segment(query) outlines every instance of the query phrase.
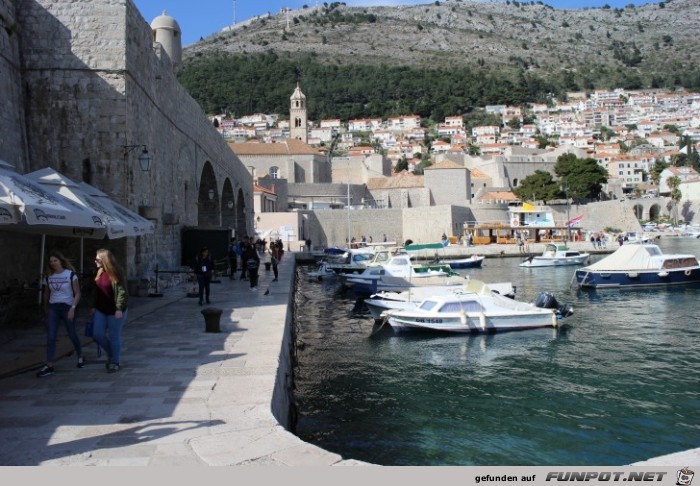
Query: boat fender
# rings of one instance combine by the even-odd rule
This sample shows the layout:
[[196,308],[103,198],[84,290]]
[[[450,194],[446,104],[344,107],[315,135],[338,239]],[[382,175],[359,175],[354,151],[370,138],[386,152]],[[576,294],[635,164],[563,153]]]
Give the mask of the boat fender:
[[634,272],[630,272],[627,274],[628,278],[636,278],[640,275],[638,273]]
[[686,276],[690,276],[692,272],[690,269],[688,269],[684,271],[684,275]]
[[467,316],[464,310],[460,311],[460,321],[462,326],[466,326],[467,324]]
[[482,312],[479,317],[480,321],[480,325],[483,330],[486,330],[486,315]]
[[556,312],[553,312],[552,315],[552,326],[556,328],[557,326],[558,328],[558,321],[557,317]]
[[668,272],[664,271],[660,272],[658,274],[659,277],[666,277],[670,274]]

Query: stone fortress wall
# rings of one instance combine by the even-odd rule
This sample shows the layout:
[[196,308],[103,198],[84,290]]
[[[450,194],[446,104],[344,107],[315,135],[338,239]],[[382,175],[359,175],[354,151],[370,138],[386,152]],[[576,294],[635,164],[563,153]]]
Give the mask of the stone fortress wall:
[[[156,227],[156,234],[107,242],[86,241],[86,260],[90,262],[94,248],[107,245],[120,255],[131,277],[151,274],[157,263],[162,268],[180,267],[181,228],[200,226],[234,228],[252,234],[252,177],[215,130],[198,105],[177,81],[170,58],[158,44],[153,44],[153,31],[130,0],[77,0],[70,2],[0,0],[1,31],[0,38],[0,87],[4,88],[0,118],[0,157],[13,164],[21,174],[50,166],[74,180],[89,182],[134,211],[145,208]],[[141,172],[137,159],[144,145],[153,159],[151,172]],[[49,241],[69,248],[73,257],[76,241]],[[0,240],[15,243],[23,238],[2,232]],[[37,237],[25,237],[26,244],[33,246]],[[15,277],[24,276],[20,267],[12,273]],[[209,201],[208,190],[214,188],[215,198]],[[136,146],[125,155],[125,146]]]

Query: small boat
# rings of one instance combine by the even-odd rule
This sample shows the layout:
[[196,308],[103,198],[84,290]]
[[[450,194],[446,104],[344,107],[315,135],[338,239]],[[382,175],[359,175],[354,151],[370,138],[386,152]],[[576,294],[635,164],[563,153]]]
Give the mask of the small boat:
[[[352,287],[356,293],[367,295],[378,292],[377,282],[381,281],[398,283],[404,289],[411,286],[413,282],[428,281],[432,278],[456,276],[449,266],[441,264],[433,265],[414,265],[411,261],[411,256],[406,253],[399,253],[391,256],[381,264],[369,265],[359,274],[340,276],[342,283],[346,286]],[[465,280],[461,277],[456,277],[461,279],[460,284]]]
[[441,263],[449,265],[452,269],[475,268],[480,268],[482,263],[485,258],[484,256],[473,255],[468,258],[456,259],[444,259],[440,260]]
[[318,278],[316,279],[321,280],[324,278],[335,278],[338,274],[332,270],[328,268],[328,263],[323,261],[319,263],[317,270],[308,272],[307,275],[311,277]]
[[491,292],[458,294],[429,297],[424,300],[415,308],[390,310],[383,313],[383,318],[394,330],[422,330],[467,333],[479,333],[530,329],[544,327],[559,327],[559,320],[572,314],[574,310],[568,305],[560,305],[551,293],[546,292],[540,293],[533,304],[516,301]]
[[384,291],[372,295],[364,301],[372,316],[376,320],[380,319],[382,312],[394,309],[407,309],[414,308],[423,300],[427,297],[455,294],[459,294],[476,293],[485,295],[489,295],[493,292],[511,298],[515,297],[516,289],[511,282],[495,283],[486,284],[480,281],[471,279],[461,286],[452,286],[436,287],[432,286],[420,287],[415,287],[403,292],[388,292]]
[[641,244],[627,245],[623,244],[612,254],[588,266],[576,270],[572,278],[579,288],[614,288],[676,285],[700,283],[700,266],[696,257],[691,254],[664,254],[657,245],[649,244]]
[[536,267],[556,266],[575,265],[584,263],[591,255],[588,253],[570,250],[565,244],[547,244],[542,254],[543,255],[531,256],[521,263],[520,266],[529,268]]

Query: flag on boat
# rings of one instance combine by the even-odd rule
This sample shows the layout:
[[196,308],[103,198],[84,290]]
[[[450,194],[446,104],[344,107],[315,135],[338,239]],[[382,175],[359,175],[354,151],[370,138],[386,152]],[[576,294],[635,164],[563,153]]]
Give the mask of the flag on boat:
[[566,226],[580,226],[580,223],[583,217],[583,215],[580,215],[566,222]]
[[528,211],[533,211],[535,210],[535,206],[529,203],[525,202],[523,202],[522,207],[523,210]]

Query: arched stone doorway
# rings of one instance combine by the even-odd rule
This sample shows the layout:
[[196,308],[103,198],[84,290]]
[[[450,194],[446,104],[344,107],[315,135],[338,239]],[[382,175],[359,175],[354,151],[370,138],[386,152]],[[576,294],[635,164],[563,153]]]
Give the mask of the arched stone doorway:
[[642,205],[641,204],[637,204],[633,206],[633,210],[635,215],[638,220],[642,220],[644,217],[644,209]]
[[224,182],[221,197],[222,226],[236,230],[236,207],[232,185],[230,179],[226,178]]
[[661,209],[659,205],[658,204],[654,204],[650,207],[649,212],[649,220],[654,221],[658,220],[661,213]]
[[217,187],[216,177],[212,165],[207,161],[203,168],[199,186],[198,201],[198,226],[221,226],[220,199]]

